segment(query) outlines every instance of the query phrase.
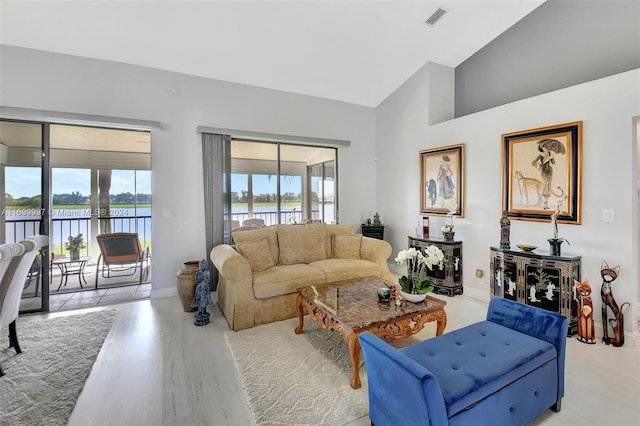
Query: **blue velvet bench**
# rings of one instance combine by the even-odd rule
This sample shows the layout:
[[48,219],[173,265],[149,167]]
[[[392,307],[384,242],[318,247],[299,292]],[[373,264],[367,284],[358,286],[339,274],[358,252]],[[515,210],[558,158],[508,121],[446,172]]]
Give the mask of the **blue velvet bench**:
[[523,425],[549,408],[559,412],[564,390],[564,374],[566,339],[569,319],[561,315],[501,298],[494,298],[490,301],[486,320],[398,350],[370,332],[359,335],[365,362],[369,393],[369,416],[372,423],[378,426],[393,425]]

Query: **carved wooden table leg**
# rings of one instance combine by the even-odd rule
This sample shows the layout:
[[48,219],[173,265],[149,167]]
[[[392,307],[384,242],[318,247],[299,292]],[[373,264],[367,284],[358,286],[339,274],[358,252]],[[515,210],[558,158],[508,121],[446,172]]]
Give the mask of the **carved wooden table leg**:
[[440,336],[443,334],[445,327],[446,329],[447,321],[446,312],[442,309],[436,313],[437,328],[436,332],[436,336]]
[[295,334],[300,334],[303,332],[304,320],[303,298],[303,296],[299,293],[298,293],[296,299],[297,312],[298,312],[299,325],[295,328]]
[[359,375],[359,364],[360,360],[361,348],[358,338],[358,334],[352,333],[346,338],[348,345],[351,359],[353,370],[352,379],[351,377],[350,385],[353,389],[357,389],[361,387],[361,381]]

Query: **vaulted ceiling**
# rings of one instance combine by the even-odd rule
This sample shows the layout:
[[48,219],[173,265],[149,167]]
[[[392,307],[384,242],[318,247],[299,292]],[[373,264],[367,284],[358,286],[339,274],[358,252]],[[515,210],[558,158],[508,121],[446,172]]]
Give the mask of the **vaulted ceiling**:
[[[457,66],[544,2],[520,0],[502,1],[266,1],[10,1],[0,0],[0,43],[10,45],[132,64],[375,107],[428,61],[452,67]],[[432,26],[424,22],[440,8],[447,12]]]

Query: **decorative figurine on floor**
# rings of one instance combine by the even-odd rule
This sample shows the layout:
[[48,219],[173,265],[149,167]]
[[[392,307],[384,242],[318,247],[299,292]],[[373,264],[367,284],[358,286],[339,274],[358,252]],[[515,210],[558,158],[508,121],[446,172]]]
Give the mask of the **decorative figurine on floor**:
[[574,279],[574,286],[577,302],[578,332],[577,339],[584,343],[591,344],[595,344],[595,332],[593,314],[593,305],[591,297],[591,288],[587,279],[582,283]]
[[500,223],[501,232],[500,247],[503,248],[510,248],[510,221],[506,211],[503,211],[502,218],[501,216]]
[[[601,289],[602,305],[603,337],[603,343],[617,347],[624,345],[624,322],[623,324],[624,311],[630,306],[630,302],[625,302],[619,308],[613,296],[611,288],[611,284],[617,277],[619,273],[620,267],[610,268],[604,260],[601,266],[601,274],[603,281]],[[613,337],[609,337],[609,326],[613,331]],[[609,310],[612,314],[614,318],[609,318]]]
[[207,268],[207,263],[204,259],[200,261],[200,269],[195,273],[196,289],[194,299],[191,305],[193,307],[197,307],[198,311],[194,318],[194,325],[201,326],[208,324],[210,321],[210,315],[206,310],[207,306],[213,303],[211,298],[209,282],[210,280],[210,273]]

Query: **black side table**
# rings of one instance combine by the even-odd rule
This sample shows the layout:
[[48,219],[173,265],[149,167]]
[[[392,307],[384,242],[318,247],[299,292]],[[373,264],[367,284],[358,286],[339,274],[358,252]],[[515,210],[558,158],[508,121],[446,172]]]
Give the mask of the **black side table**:
[[362,236],[374,238],[382,240],[384,239],[384,225],[372,225],[362,224],[361,227]]
[[[60,283],[56,291],[59,291],[61,287],[67,285],[68,276],[73,275],[78,275],[79,284],[82,289],[84,288],[82,284],[87,284],[84,274],[85,267],[87,263],[91,258],[90,256],[84,256],[77,259],[72,259],[65,257],[52,260],[52,265],[56,265],[59,269],[61,274]],[[72,264],[78,264],[73,267]]]

